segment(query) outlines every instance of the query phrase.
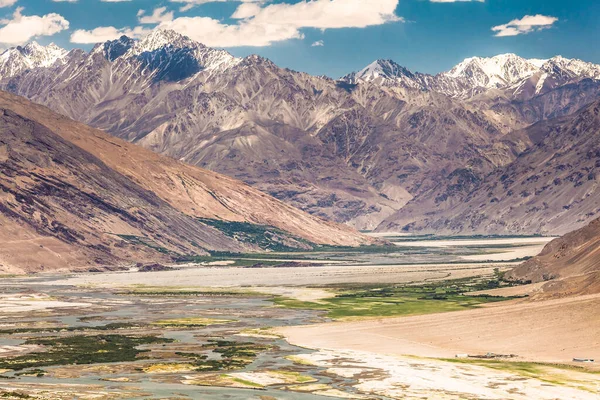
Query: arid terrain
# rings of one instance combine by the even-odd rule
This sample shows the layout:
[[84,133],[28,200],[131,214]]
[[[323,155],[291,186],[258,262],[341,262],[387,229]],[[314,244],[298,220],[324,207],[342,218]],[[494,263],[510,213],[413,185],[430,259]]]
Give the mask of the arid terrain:
[[600,3],[596,0],[570,2],[473,0],[52,0],[0,0],[0,399],[63,400],[311,400],[336,399],[391,400],[600,400],[600,53],[598,49]]
[[600,340],[597,335],[600,321],[600,294],[578,297],[536,302],[520,300],[488,305],[481,309],[423,316],[360,322],[334,323],[304,327],[287,328],[280,331],[294,344],[305,347],[338,350],[347,349],[393,355],[409,355],[434,358],[453,358],[458,354],[484,354],[489,353],[518,355],[519,360],[558,363],[570,363],[575,357],[600,359]]
[[[540,288],[535,284],[514,286],[502,280],[503,273],[520,264],[511,257],[517,252],[532,256],[541,244],[553,238],[472,238],[391,236],[394,248],[342,248],[288,253],[227,255],[169,265],[172,270],[133,268],[129,271],[6,277],[2,280],[0,343],[0,391],[4,397],[27,396],[37,399],[70,398],[76,394],[81,399],[150,398],[253,399],[294,399],[347,398],[384,400],[405,398],[484,399],[594,399],[600,383],[596,364],[571,363],[573,357],[598,358],[600,350],[597,334],[599,295],[549,300],[496,296],[517,296]],[[486,256],[494,260],[465,263],[464,257]],[[494,352],[493,358],[476,358]]]
[[208,255],[211,251],[234,252],[261,251],[273,249],[308,249],[318,245],[346,245],[353,246],[375,242],[348,227],[328,222],[300,211],[233,179],[212,172],[189,166],[120,140],[55,113],[46,108],[5,92],[0,92],[0,222],[0,270],[11,273],[56,270],[93,269],[152,261],[170,261],[182,255]]

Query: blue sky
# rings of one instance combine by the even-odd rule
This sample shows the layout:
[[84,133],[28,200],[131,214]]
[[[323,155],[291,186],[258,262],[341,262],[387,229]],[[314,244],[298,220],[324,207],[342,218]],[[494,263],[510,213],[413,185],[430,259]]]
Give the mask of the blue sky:
[[501,53],[512,52],[528,58],[547,58],[557,55],[600,63],[600,0],[465,0],[461,1],[443,0],[249,0],[120,0],[0,0],[0,46],[5,48],[34,39],[43,44],[54,42],[62,47],[91,49],[94,41],[102,41],[124,33],[141,36],[158,26],[175,29],[211,46],[225,48],[233,54],[240,56],[256,53],[271,59],[279,65],[297,70],[336,77],[361,68],[378,58],[390,58],[412,70],[431,73],[447,70],[465,58],[473,56],[491,56]]

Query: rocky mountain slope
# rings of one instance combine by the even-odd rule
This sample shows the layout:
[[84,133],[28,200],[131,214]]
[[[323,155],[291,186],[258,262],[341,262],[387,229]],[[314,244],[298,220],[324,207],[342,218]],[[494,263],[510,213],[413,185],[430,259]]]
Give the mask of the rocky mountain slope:
[[541,288],[541,296],[564,296],[600,293],[600,219],[596,219],[586,226],[570,233],[549,243],[540,254],[514,269],[507,274],[508,279],[524,281],[540,282],[549,281]]
[[[347,227],[326,222],[295,209],[231,178],[180,163],[118,139],[57,114],[44,107],[0,91],[0,259],[1,269],[7,271],[29,271],[81,268],[85,266],[167,259],[178,255],[205,254],[212,251],[248,252],[272,247],[309,248],[315,244],[350,245],[368,244],[372,241]],[[245,241],[242,232],[221,229],[214,221],[237,222],[262,229],[264,241]]]
[[157,30],[140,41],[124,38],[98,45],[89,53],[74,49],[51,67],[34,68],[0,79],[0,87],[45,105],[63,114],[160,153],[234,177],[310,213],[365,229],[405,226],[404,206],[414,204],[411,212],[426,217],[437,197],[456,192],[469,193],[490,173],[513,162],[530,144],[513,142],[506,136],[539,121],[569,114],[597,99],[600,93],[600,66],[558,57],[548,60],[526,60],[514,55],[468,59],[450,71],[434,76],[411,72],[390,60],[378,61],[337,81],[284,69],[259,56],[236,58],[221,50],[210,49],[174,32]]
[[[389,218],[387,229],[429,230],[455,232],[506,233],[565,233],[580,227],[597,217],[600,213],[600,201],[598,177],[600,166],[600,101],[596,101],[571,115],[537,123],[526,129],[504,136],[503,143],[517,155],[514,162],[498,168],[485,177],[475,176],[469,169],[453,179],[450,185],[443,183],[422,198],[428,200],[426,204],[410,203],[396,215]],[[424,216],[419,210],[425,206],[431,211]]]

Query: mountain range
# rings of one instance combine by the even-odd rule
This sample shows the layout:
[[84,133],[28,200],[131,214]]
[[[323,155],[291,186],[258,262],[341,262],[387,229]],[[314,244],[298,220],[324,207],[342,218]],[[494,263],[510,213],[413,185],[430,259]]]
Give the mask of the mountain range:
[[31,272],[65,270],[83,270],[148,261],[168,261],[184,256],[200,256],[215,252],[248,252],[272,250],[309,249],[319,245],[357,246],[374,242],[346,226],[324,221],[294,208],[231,178],[184,164],[129,143],[77,122],[19,97],[0,91],[0,270],[7,272]]
[[[69,117],[178,160],[234,177],[311,214],[365,229],[461,233],[562,233],[582,226],[596,218],[599,210],[595,201],[597,157],[591,147],[597,121],[589,116],[600,93],[600,65],[557,57],[546,60],[529,60],[510,54],[487,58],[469,58],[449,71],[435,75],[412,72],[390,60],[378,60],[363,69],[336,80],[285,69],[260,56],[236,57],[222,50],[212,49],[172,31],[156,30],[140,41],[125,37],[97,45],[88,53],[78,49],[69,51],[32,44],[8,50],[0,56],[0,88],[28,98]],[[570,151],[560,158],[553,155],[566,145],[564,131],[571,133]],[[567,195],[571,185],[577,189],[574,196]],[[556,182],[550,175],[560,170]]]
[[575,59],[568,59],[558,56],[547,60],[533,59],[525,59],[513,54],[504,54],[489,58],[473,57],[465,60],[450,70],[434,76],[426,74],[414,73],[390,60],[377,60],[360,71],[351,73],[341,79],[354,84],[362,82],[376,82],[381,85],[390,86],[397,86],[438,92],[452,97],[467,98],[494,89],[501,91],[515,99],[524,99],[532,97],[556,88],[560,86],[587,78],[592,79],[600,79],[600,66]]

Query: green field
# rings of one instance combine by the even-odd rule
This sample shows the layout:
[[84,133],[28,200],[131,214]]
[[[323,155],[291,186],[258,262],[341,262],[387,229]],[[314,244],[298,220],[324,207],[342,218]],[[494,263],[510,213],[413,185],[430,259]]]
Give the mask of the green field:
[[111,334],[105,335],[33,338],[26,340],[24,344],[43,346],[43,350],[15,357],[1,359],[0,368],[5,369],[19,370],[57,365],[110,363],[128,361],[133,361],[143,358],[143,354],[149,350],[141,350],[137,347],[141,345],[170,343],[172,340],[149,335],[145,336],[131,336]]
[[484,281],[464,280],[447,281],[434,284],[415,286],[408,285],[398,286],[350,288],[337,288],[335,297],[322,299],[317,302],[308,302],[282,297],[275,298],[274,302],[277,306],[298,309],[320,310],[325,311],[328,318],[337,319],[404,316],[456,311],[475,308],[487,303],[503,301],[511,298],[488,296],[470,296],[465,293],[472,291],[498,287],[499,279],[493,279]]

